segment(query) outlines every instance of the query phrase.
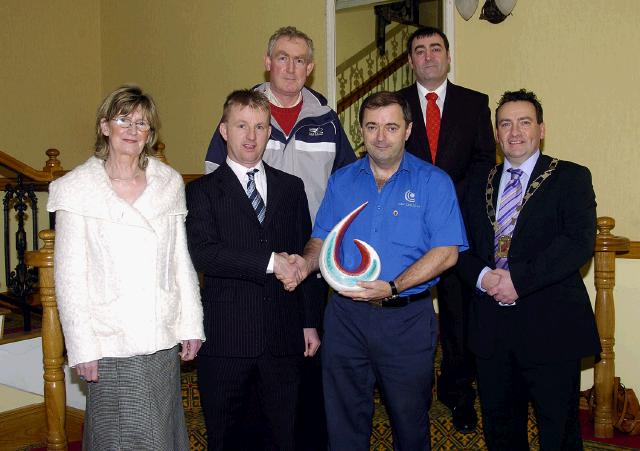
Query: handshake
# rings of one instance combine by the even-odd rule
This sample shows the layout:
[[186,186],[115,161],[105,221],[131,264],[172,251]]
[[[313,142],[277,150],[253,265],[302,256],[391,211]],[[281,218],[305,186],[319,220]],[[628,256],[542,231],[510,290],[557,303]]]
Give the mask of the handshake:
[[509,270],[499,269],[495,269],[484,274],[484,275],[481,281],[481,287],[498,302],[502,305],[513,305],[519,297],[512,282]]
[[276,278],[282,282],[285,290],[292,291],[309,275],[309,267],[306,261],[302,256],[295,254],[288,254],[284,252],[275,254],[274,259],[274,273]]

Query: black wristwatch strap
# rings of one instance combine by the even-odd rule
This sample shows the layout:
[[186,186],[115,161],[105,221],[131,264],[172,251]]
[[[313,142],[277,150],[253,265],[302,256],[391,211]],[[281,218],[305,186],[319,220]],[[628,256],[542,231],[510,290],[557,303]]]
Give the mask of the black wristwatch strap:
[[392,280],[388,282],[391,288],[391,298],[394,298],[399,296],[399,294],[396,286],[394,281]]

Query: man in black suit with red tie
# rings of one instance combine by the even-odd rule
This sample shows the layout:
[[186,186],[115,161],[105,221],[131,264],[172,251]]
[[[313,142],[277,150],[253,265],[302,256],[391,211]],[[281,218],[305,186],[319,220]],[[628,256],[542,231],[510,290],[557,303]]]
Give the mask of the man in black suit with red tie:
[[581,358],[599,354],[601,349],[592,308],[580,271],[591,258],[595,242],[596,224],[596,203],[589,170],[585,167],[541,154],[539,145],[545,134],[542,107],[534,93],[522,90],[503,94],[496,111],[496,135],[505,156],[505,162],[470,180],[463,207],[470,249],[459,255],[457,270],[475,293],[471,303],[469,341],[471,350],[476,356],[478,383],[486,443],[490,451],[529,451],[527,434],[528,404],[531,399],[537,418],[541,451],[574,451],[583,449],[578,418]]
[[[447,80],[450,67],[449,43],[445,34],[436,28],[423,27],[416,30],[407,40],[408,61],[416,77],[417,83],[399,91],[410,105],[413,120],[413,129],[405,145],[408,151],[444,170],[453,179],[460,204],[464,201],[464,194],[469,178],[473,174],[487,170],[495,164],[495,142],[493,136],[487,95],[454,84]],[[472,356],[467,349],[468,304],[471,293],[460,281],[454,270],[444,272],[437,286],[441,344],[443,357],[438,385],[438,399],[451,409],[454,427],[461,432],[471,432],[476,428],[477,418],[474,408],[475,392],[472,386],[475,371]]]
[[300,366],[303,356],[313,356],[320,344],[317,332],[322,304],[304,295],[304,285],[293,291],[285,291],[280,279],[296,277],[297,268],[287,261],[288,254],[301,253],[310,235],[311,221],[303,183],[300,179],[264,164],[262,157],[271,131],[269,101],[259,90],[234,91],[226,100],[220,130],[227,143],[227,159],[216,171],[190,183],[186,188],[189,213],[186,221],[189,249],[196,270],[204,275],[203,300],[206,343],[198,353],[198,376],[210,450],[241,450],[244,438],[238,436],[248,394],[253,388],[257,391],[265,426],[264,450],[294,450],[294,428],[300,379]]

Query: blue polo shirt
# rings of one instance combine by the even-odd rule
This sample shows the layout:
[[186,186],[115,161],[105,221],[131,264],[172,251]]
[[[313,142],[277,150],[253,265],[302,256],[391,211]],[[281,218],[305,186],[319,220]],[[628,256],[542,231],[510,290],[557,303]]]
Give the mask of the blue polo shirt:
[[[323,240],[335,225],[345,216],[366,201],[370,202],[351,224],[345,234],[340,251],[341,263],[349,270],[355,270],[360,262],[360,253],[352,240],[359,239],[368,243],[375,248],[381,258],[381,269],[380,280],[393,280],[435,246],[458,246],[461,252],[468,248],[465,230],[453,183],[444,171],[405,152],[398,170],[387,181],[379,193],[376,185],[368,156],[338,170],[330,177],[325,195],[317,214],[312,236]],[[418,293],[437,283],[438,277],[404,291],[405,295]]]

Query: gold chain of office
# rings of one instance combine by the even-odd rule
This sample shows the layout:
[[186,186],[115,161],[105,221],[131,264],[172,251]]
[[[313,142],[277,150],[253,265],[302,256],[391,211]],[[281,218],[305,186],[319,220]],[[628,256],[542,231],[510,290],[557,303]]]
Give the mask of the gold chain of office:
[[[520,204],[516,208],[517,213],[511,220],[514,226],[520,212],[528,200],[557,167],[559,161],[557,158],[553,158],[547,170],[546,170],[535,179],[529,186]],[[499,227],[496,218],[496,213],[493,204],[493,195],[494,189],[492,181],[497,172],[498,164],[490,171],[488,178],[486,188],[486,209],[489,221],[490,221],[495,231],[497,231]]]

